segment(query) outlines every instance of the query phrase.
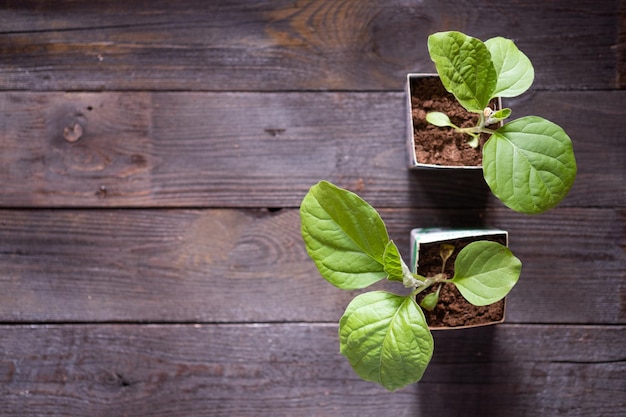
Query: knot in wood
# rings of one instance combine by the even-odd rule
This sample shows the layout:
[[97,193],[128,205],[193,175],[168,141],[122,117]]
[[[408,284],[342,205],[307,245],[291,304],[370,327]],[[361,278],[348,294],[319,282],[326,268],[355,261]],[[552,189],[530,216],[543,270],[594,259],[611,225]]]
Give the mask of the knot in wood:
[[83,128],[82,127],[79,123],[75,123],[74,125],[70,127],[70,126],[64,128],[63,135],[66,140],[71,143],[78,141],[82,136],[83,132]]

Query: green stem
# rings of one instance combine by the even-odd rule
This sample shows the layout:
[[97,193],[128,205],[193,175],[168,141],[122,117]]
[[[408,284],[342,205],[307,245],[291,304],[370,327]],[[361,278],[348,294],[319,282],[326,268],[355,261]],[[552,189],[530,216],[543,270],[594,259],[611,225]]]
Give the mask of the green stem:
[[431,286],[432,284],[432,282],[419,287],[418,287],[412,291],[408,296],[414,298],[415,297],[420,293]]
[[414,297],[431,286],[438,283],[443,284],[452,282],[451,278],[447,280],[443,274],[438,274],[432,277],[427,278],[423,281],[423,285],[416,288],[411,292],[409,296]]
[[458,132],[470,135],[471,136],[477,138],[479,137],[480,130],[475,130],[478,128],[477,127],[472,127],[468,128],[458,128],[457,131]]
[[471,145],[475,147],[478,146],[478,141],[481,133],[486,133],[491,135],[496,132],[491,129],[485,127],[486,120],[483,114],[481,112],[478,122],[475,127],[463,128],[456,128],[455,131],[466,134],[473,137],[474,141],[473,142],[477,146]]
[[495,133],[495,130],[489,129],[484,127],[480,129],[481,134],[482,133],[486,133],[491,134]]

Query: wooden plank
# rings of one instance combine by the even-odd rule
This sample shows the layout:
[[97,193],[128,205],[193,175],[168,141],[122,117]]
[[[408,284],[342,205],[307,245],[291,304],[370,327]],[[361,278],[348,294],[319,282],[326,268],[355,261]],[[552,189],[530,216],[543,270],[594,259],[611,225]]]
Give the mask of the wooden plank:
[[[0,214],[0,289],[0,322],[272,322],[293,321],[336,322],[355,293],[342,291],[325,282],[306,253],[300,233],[299,212],[293,209],[275,212],[264,210],[3,210]],[[626,210],[558,208],[542,216],[523,216],[506,209],[480,210],[385,209],[381,211],[391,236],[409,261],[409,230],[415,227],[498,227],[509,231],[511,247],[524,264],[521,280],[508,298],[507,321],[514,323],[626,323],[624,276],[626,272]],[[392,282],[374,287],[403,292],[402,287]]]
[[623,346],[626,327],[620,326],[521,326],[501,325],[493,328],[435,333],[436,353],[422,381],[391,394],[374,384],[360,381],[339,352],[336,325],[306,324],[275,324],[271,325],[197,325],[1,326],[0,358],[0,412],[3,416],[44,415],[84,416],[139,415],[164,416],[339,416],[467,416],[504,415],[527,416],[543,415],[577,417],[617,416],[623,413],[626,373]]
[[626,2],[623,0],[619,0],[619,18],[618,41],[616,46],[617,68],[617,86],[622,89],[626,88]]
[[52,3],[19,0],[3,2],[0,12],[0,51],[3,57],[0,67],[0,90],[211,90],[215,91],[340,90],[400,90],[407,72],[434,70],[426,49],[427,35],[440,30],[460,30],[485,39],[496,35],[514,38],[536,66],[536,87],[543,89],[604,89],[616,87],[617,66],[614,46],[618,41],[619,5],[614,1],[569,0],[509,2],[503,8],[491,1],[443,1],[395,0],[386,2],[353,0],[263,1],[152,1],[148,8],[140,2],[117,1],[99,2],[63,0]]
[[[500,203],[490,195],[480,172],[467,173],[432,171],[410,172],[406,167],[404,97],[399,93],[4,93],[0,94],[0,206],[14,207],[297,207],[309,187],[323,178],[356,191],[377,207],[501,207]],[[510,103],[516,115],[539,114],[561,125],[573,139],[580,172],[568,198],[561,204],[572,207],[625,207],[626,149],[621,122],[626,114],[626,93],[622,91],[593,92],[535,92]]]

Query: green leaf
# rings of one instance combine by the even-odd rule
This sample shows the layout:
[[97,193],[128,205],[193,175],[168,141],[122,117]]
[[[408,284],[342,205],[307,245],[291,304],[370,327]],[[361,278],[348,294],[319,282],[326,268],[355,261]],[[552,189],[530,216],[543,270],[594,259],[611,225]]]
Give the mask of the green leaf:
[[508,123],[498,129],[486,143],[483,149],[483,168],[484,178],[495,196],[511,209],[528,214],[541,213],[557,205],[568,193],[575,179],[577,168],[571,140],[559,126],[545,119],[535,116],[527,116]]
[[531,62],[527,56],[518,49],[512,40],[500,37],[495,37],[484,42],[490,52],[492,61],[497,73],[497,83],[494,91],[492,97],[515,97],[525,92],[532,84],[534,80],[534,69]]
[[452,123],[447,115],[441,112],[430,112],[426,114],[426,120],[430,123],[436,126],[441,127],[451,127],[456,128],[456,126]]
[[376,210],[354,193],[337,187],[329,182],[323,181],[311,187],[300,206],[301,230],[308,254],[314,261],[322,276],[332,284],[343,289],[356,289],[363,288],[386,277],[386,273],[383,266],[383,258],[389,238],[385,225]]
[[496,87],[497,77],[496,70],[491,60],[491,56],[489,51],[482,41],[459,32],[450,31],[431,34],[428,39],[428,47],[431,59],[434,61],[437,71],[446,90],[452,93],[463,107],[471,112],[481,113],[488,104]]
[[486,121],[486,125],[488,125],[499,122],[508,118],[511,114],[511,109],[509,108],[504,108],[497,111],[493,112],[488,116]]
[[420,306],[426,310],[430,311],[434,310],[439,300],[440,286],[436,291],[428,294],[424,297],[420,303]]
[[489,241],[479,241],[471,243],[461,250],[457,256],[455,263],[455,275],[452,280],[463,296],[471,303],[478,306],[489,305],[502,299],[508,294],[518,280],[521,270],[521,263],[508,248],[498,243]]
[[493,118],[498,119],[500,120],[508,118],[511,114],[511,109],[509,108],[504,108],[495,112],[490,116]]
[[376,291],[359,295],[350,303],[340,321],[339,332],[341,353],[346,357],[357,374],[365,380],[376,382],[391,391],[420,380],[432,356],[434,345],[433,339],[422,311],[417,305],[413,297],[404,297],[386,292]]
[[401,281],[408,288],[416,287],[422,283],[419,280],[415,278],[406,264],[401,257],[398,249],[394,242],[390,240],[387,245],[384,255],[384,269],[388,275],[388,279],[394,281]]

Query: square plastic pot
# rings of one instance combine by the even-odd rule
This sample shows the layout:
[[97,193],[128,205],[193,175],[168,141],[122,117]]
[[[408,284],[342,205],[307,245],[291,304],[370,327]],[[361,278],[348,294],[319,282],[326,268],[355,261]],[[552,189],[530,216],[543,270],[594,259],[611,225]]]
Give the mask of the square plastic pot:
[[[408,73],[405,85],[406,109],[406,118],[407,124],[406,140],[408,159],[408,166],[412,169],[441,169],[464,170],[471,170],[482,169],[482,165],[454,165],[436,164],[422,163],[418,162],[415,149],[416,142],[414,134],[415,130],[415,126],[413,118],[413,109],[411,97],[418,91],[421,79],[430,78],[440,79],[438,74],[424,73]],[[501,98],[497,98],[493,104],[495,108],[494,110],[498,110],[502,108]],[[451,93],[447,93],[453,101],[457,101]],[[440,128],[443,129],[450,129],[448,128]]]
[[[411,260],[410,267],[412,271],[425,275],[420,269],[420,256],[430,247],[446,243],[466,245],[474,241],[485,240],[496,241],[508,247],[508,232],[497,229],[455,229],[433,228],[416,228],[411,231]],[[433,312],[424,311],[430,328],[434,330],[457,329],[487,326],[504,322],[505,314],[506,300],[504,299],[490,306],[480,307],[474,306],[465,301],[467,310],[458,313],[458,317],[454,316],[455,310],[442,305],[442,299]],[[471,319],[479,321],[489,318],[490,320],[478,323],[473,323],[462,325],[451,325],[472,312],[481,316]],[[433,320],[439,322],[441,317],[445,317],[444,324],[432,324]],[[452,262],[460,249],[456,249],[448,263]],[[446,284],[445,287],[453,287],[452,284]],[[461,297],[459,292],[456,298]],[[455,287],[453,291],[458,292]]]

